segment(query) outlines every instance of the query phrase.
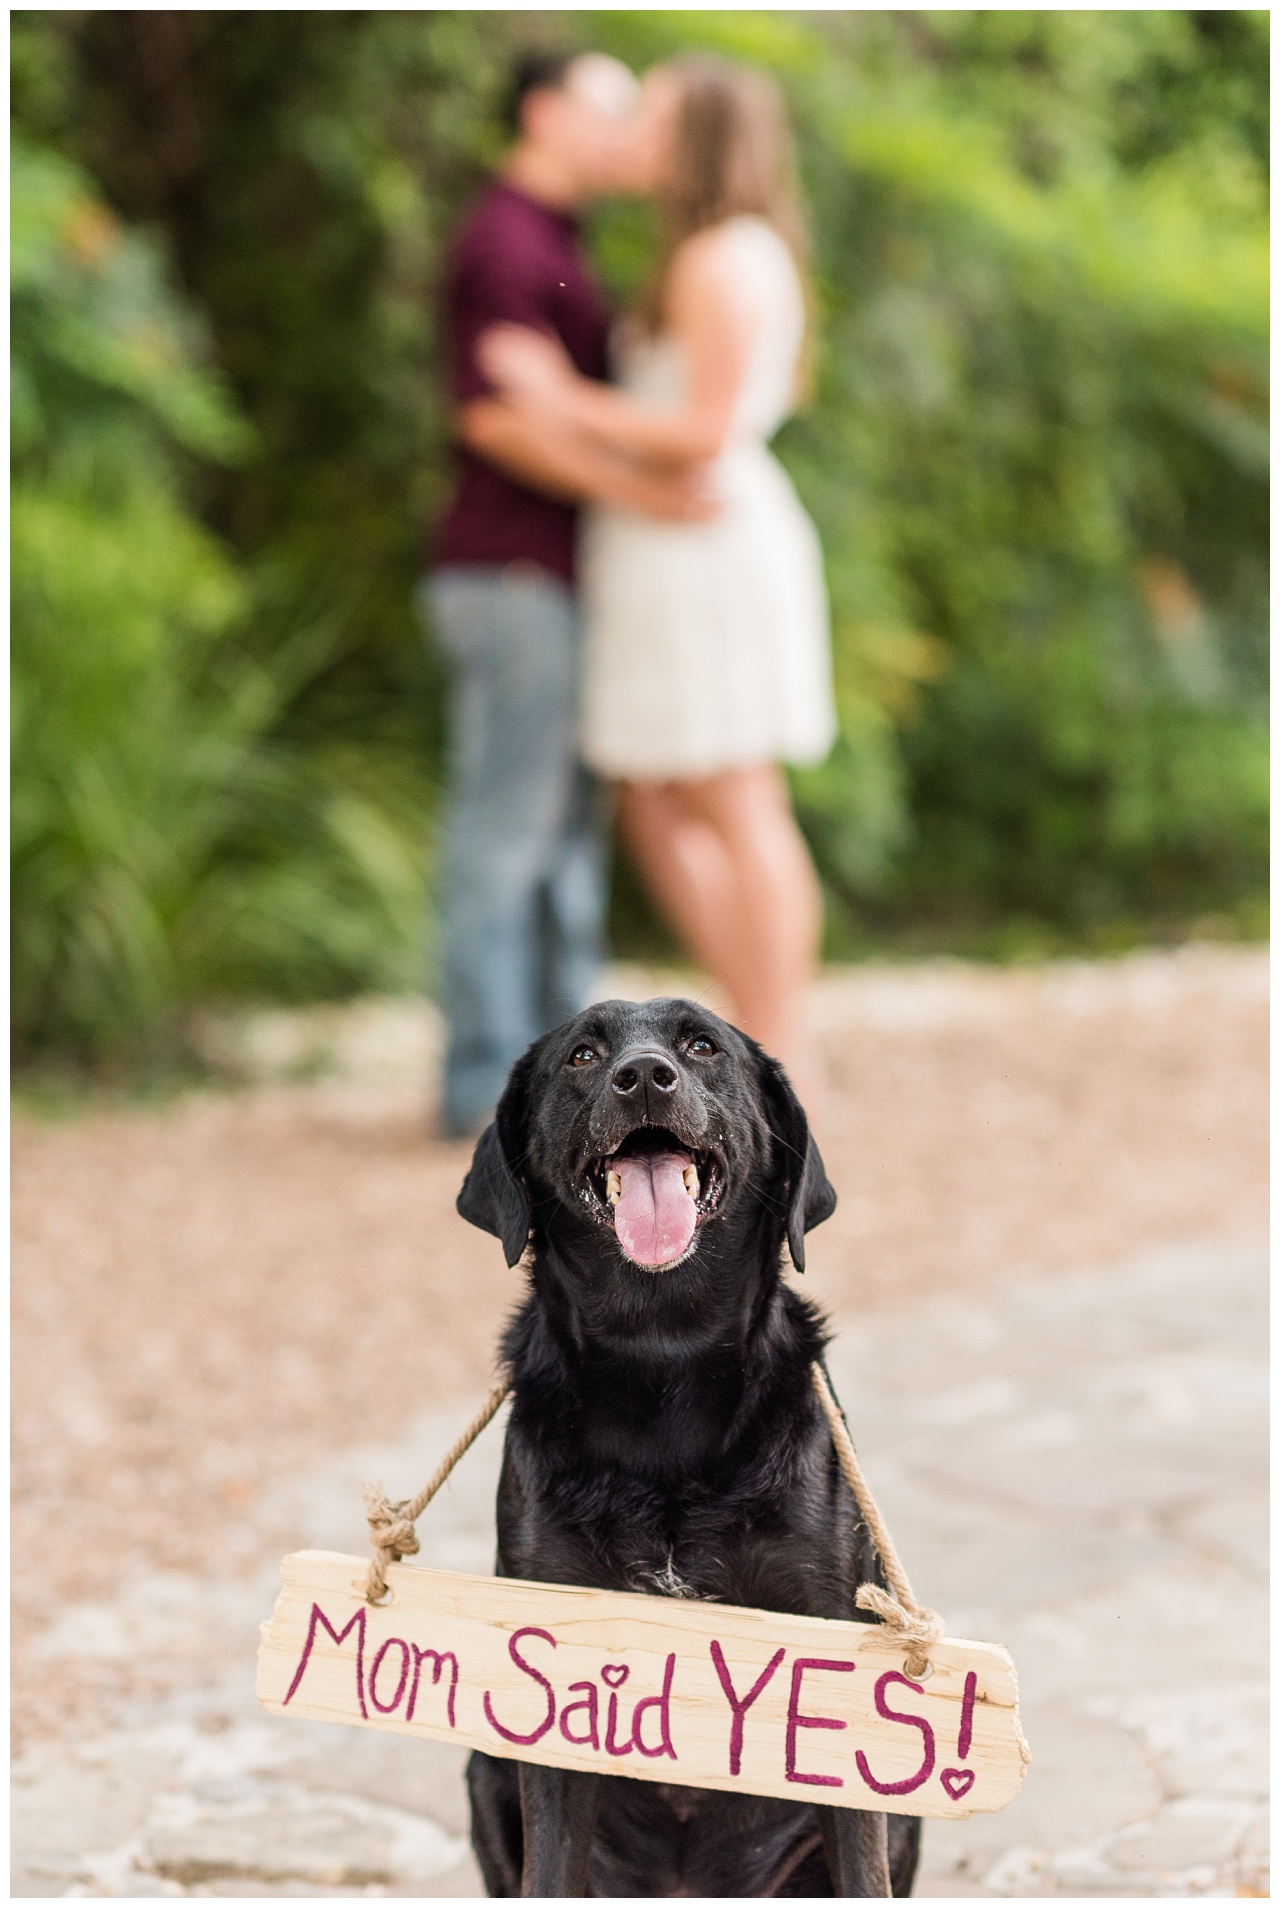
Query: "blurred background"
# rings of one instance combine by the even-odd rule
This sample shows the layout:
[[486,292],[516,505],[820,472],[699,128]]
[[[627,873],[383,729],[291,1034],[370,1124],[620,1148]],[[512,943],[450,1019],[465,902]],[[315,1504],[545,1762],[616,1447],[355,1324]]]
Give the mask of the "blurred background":
[[[430,970],[430,848],[441,764],[440,673],[410,621],[423,529],[448,482],[435,292],[449,229],[501,147],[496,105],[512,51],[531,42],[603,47],[638,66],[695,45],[766,63],[788,89],[814,227],[820,329],[814,400],[778,446],[824,538],[834,603],[842,736],[828,764],[796,778],[796,800],[826,886],[830,955],[939,950],[1000,957],[1262,931],[1265,835],[1267,14],[1259,12],[155,12],[75,10],[14,16],[14,285],[15,1005],[19,1055],[118,1069],[177,1057],[187,1009],[217,997],[307,1001],[414,988]],[[594,255],[619,296],[637,281],[647,250],[644,212],[628,206],[595,217]],[[623,869],[612,911],[620,955],[671,951]]]
[[[15,1233],[15,1895],[476,1895],[455,1750],[257,1714],[251,1660],[286,1548],[364,1548],[360,1478],[414,1491],[482,1398],[516,1279],[452,1210],[468,1149],[427,1138],[440,1038],[434,1007],[433,842],[442,768],[442,674],[410,619],[424,528],[449,483],[435,296],[450,227],[502,148],[497,106],[512,54],[532,45],[600,47],[638,66],[693,47],[765,64],[788,92],[813,221],[819,327],[814,399],[777,445],[822,533],[833,599],[841,736],[828,763],[793,780],[827,900],[827,964],[808,1007],[832,1089],[822,1137],[841,1207],[813,1239],[806,1288],[832,1315],[838,1388],[915,1586],[959,1634],[1000,1639],[1015,1652],[1034,1760],[1023,1797],[1001,1816],[928,1828],[922,1896],[1265,1896],[1265,1280],[1268,16],[1261,12],[23,11],[12,16]],[[423,1562],[486,1571],[501,1427],[491,1430],[423,1521]],[[607,993],[700,992],[623,866],[615,868]],[[593,256],[619,299],[642,275],[650,237],[642,209],[606,205],[591,220]]]

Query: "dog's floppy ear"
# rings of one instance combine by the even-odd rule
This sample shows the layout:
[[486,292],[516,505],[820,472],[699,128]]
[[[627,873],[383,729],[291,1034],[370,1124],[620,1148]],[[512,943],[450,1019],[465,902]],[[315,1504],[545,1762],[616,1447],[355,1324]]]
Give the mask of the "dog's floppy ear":
[[501,1241],[508,1266],[514,1266],[525,1249],[531,1222],[530,1202],[522,1182],[511,1169],[504,1152],[496,1121],[485,1128],[476,1145],[471,1165],[456,1201],[456,1210],[468,1222],[494,1235]]
[[782,1191],[787,1203],[787,1243],[795,1271],[803,1273],[805,1266],[805,1234],[831,1216],[838,1202],[803,1110],[781,1065],[758,1049],[761,1081],[772,1130],[784,1161]]
[[456,1209],[465,1220],[500,1239],[508,1267],[515,1266],[525,1249],[532,1221],[530,1201],[521,1172],[527,1148],[529,1089],[536,1049],[530,1049],[514,1067],[490,1125],[482,1133],[476,1145],[472,1162],[456,1201]]

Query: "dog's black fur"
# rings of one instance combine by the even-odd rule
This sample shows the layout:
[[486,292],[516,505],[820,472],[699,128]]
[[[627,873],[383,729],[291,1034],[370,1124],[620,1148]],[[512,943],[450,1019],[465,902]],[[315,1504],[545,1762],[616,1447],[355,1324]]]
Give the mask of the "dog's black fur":
[[[457,1205],[463,1217],[501,1238],[509,1265],[528,1251],[530,1287],[503,1343],[514,1394],[498,1500],[498,1574],[857,1620],[856,1585],[884,1579],[839,1467],[808,1374],[826,1339],[818,1311],[781,1281],[782,1244],[803,1271],[805,1232],[829,1216],[836,1200],[785,1072],[750,1039],[688,1000],[601,1003],[537,1042],[515,1066],[493,1122],[480,1139]],[[550,1769],[474,1754],[469,1765],[473,1841],[490,1896],[717,1897],[909,1894],[919,1851],[918,1820]],[[636,1266],[618,1245],[600,1163],[640,1129],[665,1128],[699,1162],[703,1191],[691,1250],[665,1271]]]

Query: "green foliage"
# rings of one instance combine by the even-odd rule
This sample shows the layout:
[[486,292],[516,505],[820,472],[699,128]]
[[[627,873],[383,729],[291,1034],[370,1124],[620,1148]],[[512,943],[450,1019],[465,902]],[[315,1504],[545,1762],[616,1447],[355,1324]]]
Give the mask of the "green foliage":
[[[786,20],[772,58],[793,94],[814,211],[822,330],[818,402],[785,433],[782,450],[824,533],[835,612],[843,740],[823,770],[797,779],[797,798],[841,922],[964,925],[1011,914],[1037,918],[1058,934],[1095,935],[1128,917],[1168,920],[1238,904],[1262,887],[1265,849],[1266,211],[1264,15],[960,14]],[[713,29],[726,50],[759,46],[765,18],[719,15]]]
[[19,144],[13,154],[14,479],[12,509],[14,785],[14,1023],[21,1055],[54,1049],[102,1064],[163,1052],[185,1001],[228,988],[310,995],[340,986],[404,980],[419,919],[419,879],[403,835],[348,768],[279,740],[281,710],[333,643],[330,632],[301,629],[257,659],[245,632],[269,613],[264,593],[181,501],[181,451],[222,459],[245,456],[252,440],[217,381],[195,364],[191,317],[168,291],[154,246],[120,226],[66,160]]
[[[15,177],[19,869],[20,1018],[29,1042],[94,1041],[99,1023],[138,1028],[200,991],[334,992],[406,977],[417,901],[411,869],[441,757],[441,679],[409,613],[423,530],[449,481],[434,300],[449,228],[501,147],[496,106],[511,51],[532,41],[607,47],[638,66],[698,46],[765,63],[788,90],[813,217],[819,334],[815,400],[778,446],[824,535],[833,605],[842,736],[828,764],[795,779],[796,802],[822,868],[836,949],[890,936],[960,946],[1012,919],[1040,944],[1114,937],[1212,912],[1244,918],[1264,881],[1267,15],[1247,12],[133,12],[15,14],[12,86],[18,127],[45,155]],[[643,273],[650,226],[641,208],[612,206],[591,222],[599,262],[620,294]],[[83,820],[104,761],[115,776],[116,847]],[[166,290],[161,243],[185,291]],[[175,738],[163,773],[156,734]]]

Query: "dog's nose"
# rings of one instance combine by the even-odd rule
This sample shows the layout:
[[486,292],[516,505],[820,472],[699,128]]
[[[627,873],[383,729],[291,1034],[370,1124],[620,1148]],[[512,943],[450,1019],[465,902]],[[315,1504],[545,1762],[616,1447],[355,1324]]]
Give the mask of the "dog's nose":
[[667,1057],[659,1052],[642,1052],[624,1055],[613,1071],[610,1084],[613,1092],[623,1098],[642,1096],[649,1087],[665,1095],[675,1091],[679,1084],[678,1072]]

